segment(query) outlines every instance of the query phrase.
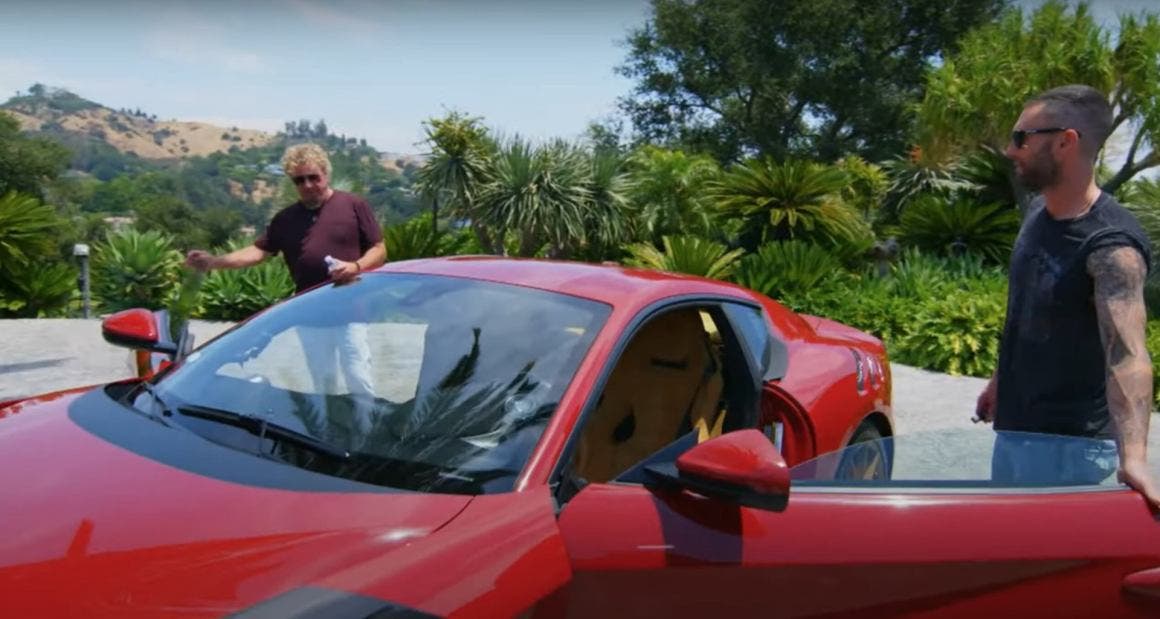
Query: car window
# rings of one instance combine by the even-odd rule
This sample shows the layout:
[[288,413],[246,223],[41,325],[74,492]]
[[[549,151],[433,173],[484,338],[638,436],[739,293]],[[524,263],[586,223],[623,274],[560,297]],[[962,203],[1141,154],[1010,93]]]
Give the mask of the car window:
[[[1118,486],[1115,474],[1118,460],[1114,440],[1007,431],[995,432],[987,427],[967,430],[948,430],[916,433],[864,442],[799,463],[790,470],[794,488],[850,488],[888,490],[916,489],[933,490],[978,489],[987,491],[998,490]],[[889,463],[887,475],[869,479],[857,477],[853,471],[865,470],[867,459],[884,458]]]
[[722,308],[736,327],[740,338],[744,340],[754,367],[759,368],[763,381],[783,378],[785,371],[786,351],[783,343],[771,335],[765,315],[760,308],[736,303],[723,303]]
[[[396,274],[373,274],[351,285],[322,287],[277,306],[195,352],[156,385],[161,397],[178,409],[213,409],[251,416],[352,451],[350,465],[330,466],[283,443],[270,448],[292,464],[372,483],[415,490],[477,493],[509,490],[609,312],[608,305],[551,292],[459,278]],[[192,415],[181,415],[177,420],[211,439],[225,442],[236,431]]]
[[718,435],[749,418],[757,398],[749,369],[735,338],[724,327],[723,314],[710,307],[685,306],[654,315],[638,328],[618,357],[593,409],[585,416],[569,474],[583,483],[601,483],[611,481],[639,482],[633,472],[639,472],[641,463],[661,457],[673,458],[689,446]]

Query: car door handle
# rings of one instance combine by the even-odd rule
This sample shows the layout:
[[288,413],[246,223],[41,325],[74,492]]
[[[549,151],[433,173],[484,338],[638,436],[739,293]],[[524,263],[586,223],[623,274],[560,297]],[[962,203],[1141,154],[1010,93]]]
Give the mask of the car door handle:
[[1153,597],[1160,597],[1160,567],[1135,572],[1124,577],[1122,587],[1126,590],[1140,594]]

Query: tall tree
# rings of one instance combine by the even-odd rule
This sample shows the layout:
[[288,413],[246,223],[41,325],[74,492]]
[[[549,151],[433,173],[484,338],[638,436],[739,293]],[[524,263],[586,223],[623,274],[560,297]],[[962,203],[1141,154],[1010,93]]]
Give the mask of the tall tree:
[[948,160],[983,146],[1001,150],[1006,145],[1010,129],[1028,99],[1045,89],[1071,83],[1084,83],[1107,93],[1115,111],[1114,126],[1128,133],[1130,143],[1126,157],[1103,187],[1112,192],[1140,172],[1160,164],[1160,153],[1155,147],[1160,136],[1160,21],[1155,13],[1121,16],[1118,34],[1113,41],[1112,34],[1097,23],[1084,2],[1070,9],[1064,2],[1050,0],[1029,15],[1015,8],[994,24],[983,27],[964,38],[960,50],[930,74],[926,94],[919,110],[919,142],[929,158]]
[[629,58],[617,71],[637,82],[633,93],[620,103],[641,136],[652,141],[674,142],[728,161],[755,154],[780,158],[794,154],[833,160],[850,152],[878,160],[903,149],[909,127],[908,105],[921,100],[925,71],[941,56],[955,49],[956,41],[970,29],[995,18],[1006,5],[1006,0],[779,0],[652,0],[652,14],[646,25],[629,33]]
[[65,148],[47,139],[24,136],[21,132],[19,123],[7,114],[0,112],[0,196],[12,191],[21,192],[39,197],[43,195],[43,184],[61,173],[69,163],[69,153]]
[[438,224],[438,212],[441,202],[447,206],[452,217],[470,220],[482,248],[494,249],[495,241],[483,225],[475,210],[475,204],[479,190],[486,178],[494,145],[487,131],[480,123],[480,119],[451,111],[444,117],[425,121],[426,142],[430,149],[426,163],[418,172],[417,186],[421,194],[431,201],[433,230]]

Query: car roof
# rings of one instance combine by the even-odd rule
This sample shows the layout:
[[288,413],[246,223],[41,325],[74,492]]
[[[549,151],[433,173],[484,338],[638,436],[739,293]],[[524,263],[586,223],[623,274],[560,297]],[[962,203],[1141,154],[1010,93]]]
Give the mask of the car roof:
[[541,289],[586,298],[615,306],[633,305],[640,306],[675,295],[723,295],[755,302],[761,301],[752,291],[722,281],[675,273],[628,267],[610,263],[601,264],[494,256],[454,256],[389,263],[377,270],[381,272],[416,273],[462,277]]

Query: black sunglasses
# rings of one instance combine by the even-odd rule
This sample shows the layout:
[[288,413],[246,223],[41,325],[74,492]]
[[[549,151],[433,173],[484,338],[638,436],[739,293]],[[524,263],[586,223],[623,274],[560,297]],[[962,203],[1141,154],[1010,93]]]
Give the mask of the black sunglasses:
[[[1016,130],[1011,132],[1011,143],[1017,148],[1023,148],[1026,142],[1027,136],[1035,134],[1042,134],[1063,132],[1069,129],[1065,127],[1052,127],[1048,128],[1021,130]],[[1078,130],[1076,135],[1082,137]]]
[[297,185],[302,185],[308,180],[313,183],[319,183],[321,179],[321,175],[317,174],[310,174],[306,175],[299,175],[291,177],[292,181]]

